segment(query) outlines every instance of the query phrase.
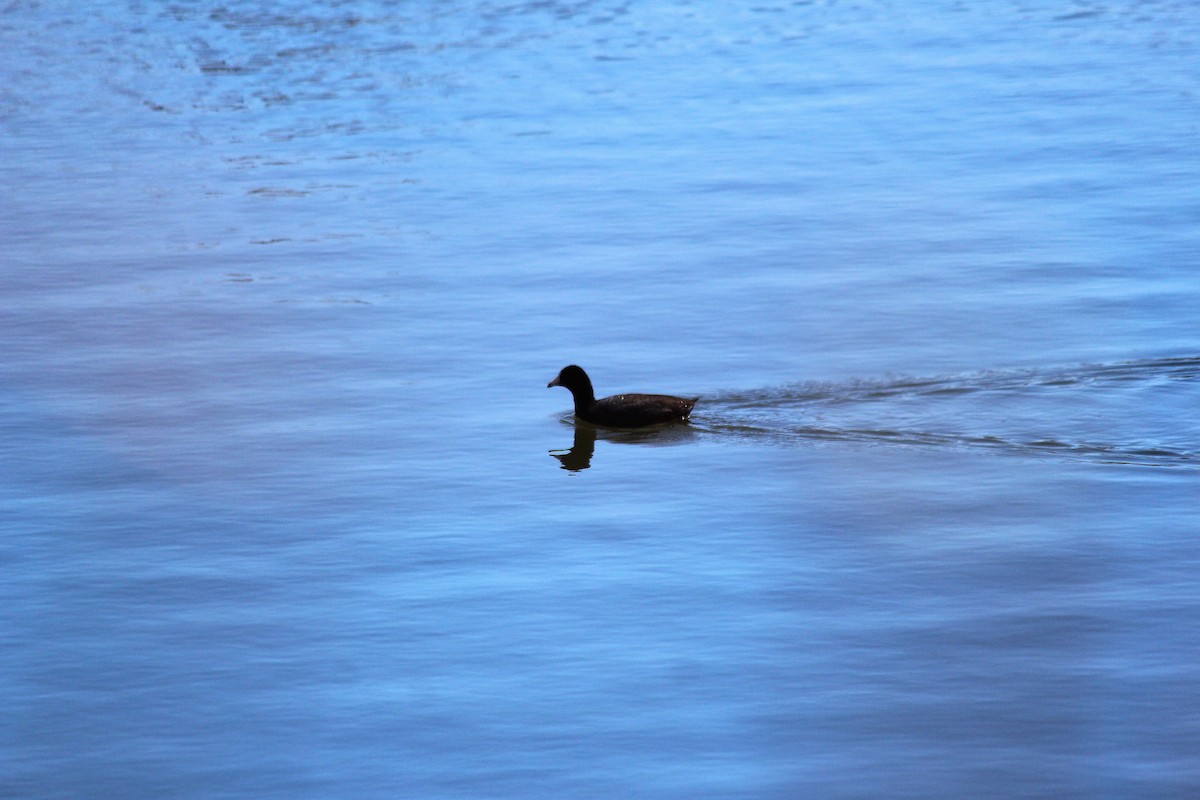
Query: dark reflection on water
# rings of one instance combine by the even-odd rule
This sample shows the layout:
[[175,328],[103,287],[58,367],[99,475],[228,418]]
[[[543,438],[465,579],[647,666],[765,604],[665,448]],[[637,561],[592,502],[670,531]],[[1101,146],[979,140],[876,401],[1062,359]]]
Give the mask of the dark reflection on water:
[[574,472],[588,469],[595,452],[597,440],[618,444],[665,445],[681,444],[693,439],[696,432],[686,423],[674,423],[647,429],[633,430],[604,429],[583,421],[571,419],[574,429],[574,438],[571,447],[565,450],[553,450],[549,453],[560,462],[562,469]]
[[594,454],[597,432],[595,428],[582,422],[575,424],[574,435],[574,441],[569,449],[551,451],[550,455],[559,460],[562,468],[569,471],[576,472],[587,469],[591,466],[591,460]]

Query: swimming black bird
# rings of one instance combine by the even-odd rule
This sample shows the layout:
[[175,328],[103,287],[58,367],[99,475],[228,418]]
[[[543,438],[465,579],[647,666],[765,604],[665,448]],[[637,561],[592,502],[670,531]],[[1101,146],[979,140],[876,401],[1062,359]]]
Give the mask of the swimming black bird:
[[570,390],[574,399],[576,416],[585,421],[599,426],[622,428],[636,428],[665,423],[687,421],[698,398],[685,398],[654,394],[620,394],[596,400],[591,380],[584,370],[576,365],[569,365],[561,370],[558,376],[549,383],[547,387],[562,386]]

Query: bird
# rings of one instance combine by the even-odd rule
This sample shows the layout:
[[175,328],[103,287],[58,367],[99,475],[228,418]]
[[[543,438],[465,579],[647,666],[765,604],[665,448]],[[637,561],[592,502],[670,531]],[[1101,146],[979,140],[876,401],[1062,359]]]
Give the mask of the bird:
[[698,398],[686,398],[656,394],[620,394],[596,400],[590,378],[582,368],[576,365],[570,365],[563,368],[555,378],[547,384],[547,388],[561,386],[571,391],[574,399],[576,417],[598,426],[620,428],[639,428],[666,423],[687,421]]

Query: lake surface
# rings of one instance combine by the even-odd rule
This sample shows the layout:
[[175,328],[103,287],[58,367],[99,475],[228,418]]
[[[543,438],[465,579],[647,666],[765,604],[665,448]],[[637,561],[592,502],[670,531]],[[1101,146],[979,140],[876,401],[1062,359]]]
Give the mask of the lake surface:
[[[1195,3],[583,2],[114,2],[95,7],[17,0],[0,12],[0,718],[0,795],[6,798],[1188,798],[1200,795],[1200,10]],[[601,394],[640,390],[702,396],[690,425],[643,432],[598,431],[573,424],[568,393],[545,385],[568,362],[587,367]]]

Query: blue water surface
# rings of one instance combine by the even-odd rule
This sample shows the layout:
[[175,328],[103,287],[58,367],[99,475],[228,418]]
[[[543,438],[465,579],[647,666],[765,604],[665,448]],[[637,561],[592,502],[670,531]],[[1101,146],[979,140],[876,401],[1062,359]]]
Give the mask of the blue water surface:
[[[0,796],[18,798],[1185,798],[1200,794],[1200,536],[1200,224],[1200,9],[1191,3],[612,2],[115,2],[89,9],[52,0],[10,3],[0,16],[0,717]],[[640,390],[702,396],[690,425],[641,432],[596,430],[572,420],[568,394],[544,385],[568,362],[587,367],[601,394]]]

